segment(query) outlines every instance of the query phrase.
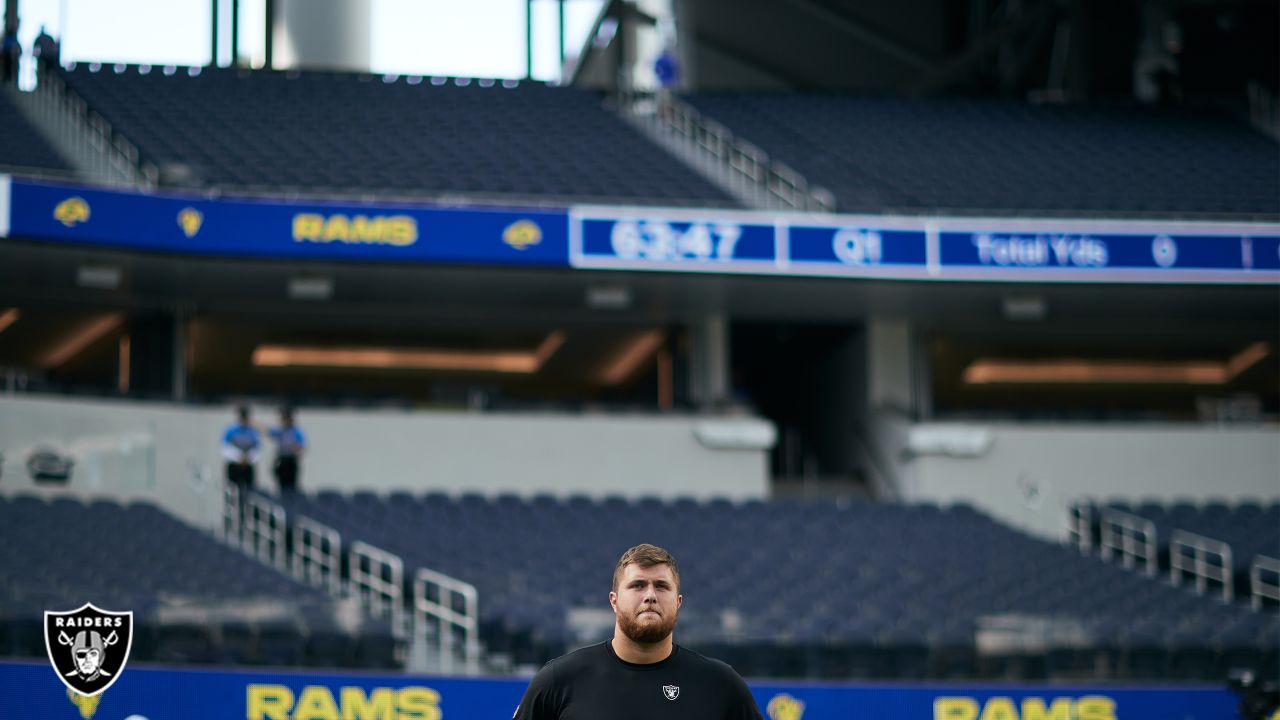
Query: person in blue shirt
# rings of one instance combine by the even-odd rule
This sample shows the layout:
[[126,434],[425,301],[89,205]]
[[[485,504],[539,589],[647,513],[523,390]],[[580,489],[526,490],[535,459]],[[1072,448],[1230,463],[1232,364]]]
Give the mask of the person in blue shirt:
[[273,469],[281,495],[291,494],[297,491],[300,458],[306,447],[306,439],[300,428],[295,425],[293,411],[290,407],[283,407],[280,412],[280,426],[269,431],[271,438],[276,442],[276,454]]
[[251,424],[249,407],[242,405],[237,408],[237,421],[228,426],[223,435],[222,442],[222,454],[226,461],[226,476],[228,481],[240,491],[242,498],[245,493],[253,488],[255,476],[255,464],[259,456],[261,443],[259,431]]

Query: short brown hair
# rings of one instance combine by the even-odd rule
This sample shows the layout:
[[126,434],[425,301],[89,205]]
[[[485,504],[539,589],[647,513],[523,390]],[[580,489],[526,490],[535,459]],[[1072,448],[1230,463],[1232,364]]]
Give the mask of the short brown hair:
[[666,549],[650,544],[641,544],[628,549],[620,558],[613,573],[612,588],[615,592],[619,585],[623,572],[628,565],[638,564],[642,567],[647,568],[662,564],[668,565],[673,575],[678,591],[680,584],[680,576],[676,559]]

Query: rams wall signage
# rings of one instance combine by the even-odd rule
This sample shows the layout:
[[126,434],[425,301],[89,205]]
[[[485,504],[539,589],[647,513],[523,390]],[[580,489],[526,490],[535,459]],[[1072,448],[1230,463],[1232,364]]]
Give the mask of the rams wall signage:
[[[77,695],[63,684],[48,663],[0,662],[0,718],[51,720],[239,720],[467,720],[510,717],[524,692],[528,678],[467,679],[409,675],[291,673],[234,669],[202,670],[130,666],[108,690],[92,697]],[[1218,720],[1234,717],[1240,699],[1226,689],[1211,687],[1136,686],[1112,687],[755,683],[749,685],[768,720],[851,720],[855,718],[892,718],[904,720]]]
[[600,270],[689,272],[873,279],[1017,282],[1280,284],[1280,224],[867,216],[592,206],[535,209],[229,198],[108,190],[0,176],[0,237],[182,254],[303,259],[561,267]]
[[480,209],[414,205],[332,203],[224,198],[106,190],[12,179],[9,183],[9,218],[0,222],[12,238],[180,254],[275,258],[308,258],[331,261],[428,262],[483,264],[564,266],[566,262],[566,213],[532,209]]

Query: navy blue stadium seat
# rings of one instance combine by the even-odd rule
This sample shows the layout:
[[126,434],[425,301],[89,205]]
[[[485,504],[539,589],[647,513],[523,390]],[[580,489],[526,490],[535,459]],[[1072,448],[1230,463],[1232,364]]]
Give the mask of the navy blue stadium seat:
[[[668,546],[680,559],[685,602],[683,631],[693,646],[721,649],[742,670],[767,676],[799,667],[810,673],[845,672],[871,677],[926,677],[937,671],[956,676],[979,665],[990,677],[1079,677],[1101,662],[1130,677],[1157,677],[1176,661],[1178,674],[1206,678],[1218,667],[1215,630],[1239,625],[1254,633],[1280,631],[1276,618],[1214,601],[1017,532],[966,506],[905,505],[816,501],[747,502],[607,498],[603,500],[439,495],[422,507],[382,500],[373,509],[348,497],[342,507],[311,506],[347,538],[365,540],[403,557],[407,571],[426,566],[474,584],[479,591],[482,637],[491,646],[538,663],[563,650],[576,634],[566,623],[568,607],[602,608],[613,564],[624,549],[642,541]],[[1068,643],[1049,655],[995,654],[976,659],[975,630],[981,619],[1003,613],[1063,622],[1092,640],[1086,648]],[[1170,647],[1188,649],[1174,660]]]
[[197,73],[125,66],[123,72],[82,64],[62,73],[68,85],[159,168],[161,184],[238,190],[319,194],[376,193],[386,198],[410,196],[472,196],[505,200],[544,199],[733,207],[734,200],[659,148],[603,105],[601,95],[580,89],[553,87],[538,82],[500,83],[488,87],[461,79],[436,82],[348,73],[203,68]]
[[1009,101],[935,98],[929,99],[781,93],[705,93],[686,98],[695,108],[835,195],[840,210],[850,212],[1060,213],[1093,215],[1280,216],[1280,150],[1275,141],[1251,129],[1245,121],[1219,111],[1139,107],[1037,106]]

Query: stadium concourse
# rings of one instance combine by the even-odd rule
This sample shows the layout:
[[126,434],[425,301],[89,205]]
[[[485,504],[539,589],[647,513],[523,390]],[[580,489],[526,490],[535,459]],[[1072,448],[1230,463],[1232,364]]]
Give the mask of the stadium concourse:
[[[1124,685],[1227,695],[1228,680],[1260,686],[1280,669],[1280,303],[1280,157],[1269,78],[1243,77],[1233,55],[1147,98],[1132,66],[1100,70],[1069,41],[1097,20],[1061,3],[970,3],[936,23],[814,0],[762,60],[739,45],[777,19],[770,4],[709,1],[685,8],[699,29],[681,31],[692,77],[671,87],[640,88],[625,65],[663,24],[628,3],[605,3],[573,75],[559,82],[331,70],[324,62],[263,68],[40,60],[34,90],[0,89],[0,671],[25,672],[48,652],[42,612],[92,603],[134,612],[132,658],[143,672],[296,673],[234,681],[227,692],[253,720],[278,720],[317,687],[335,709],[391,700],[355,673],[320,677],[315,669],[378,671],[405,683],[473,675],[518,686],[547,660],[612,633],[607,582],[620,551],[640,541],[663,545],[681,561],[680,643],[734,665],[775,720],[823,719],[823,689],[914,695],[894,681],[959,683],[952,694],[919,688],[923,711],[954,720],[1000,717],[1004,693],[979,683],[1075,683],[1068,699],[1032,689],[1024,707],[1062,718]],[[292,407],[307,438],[298,493],[272,485],[268,442],[253,490],[226,485],[217,439],[241,402],[259,424]],[[1111,39],[1095,65],[1151,49]],[[838,63],[805,68],[797,33]],[[1271,12],[1226,4],[1218,29]],[[1214,716],[1180,695],[1168,702],[1197,720]],[[414,684],[396,702],[435,704]],[[1165,37],[1160,15],[1142,37]]]

